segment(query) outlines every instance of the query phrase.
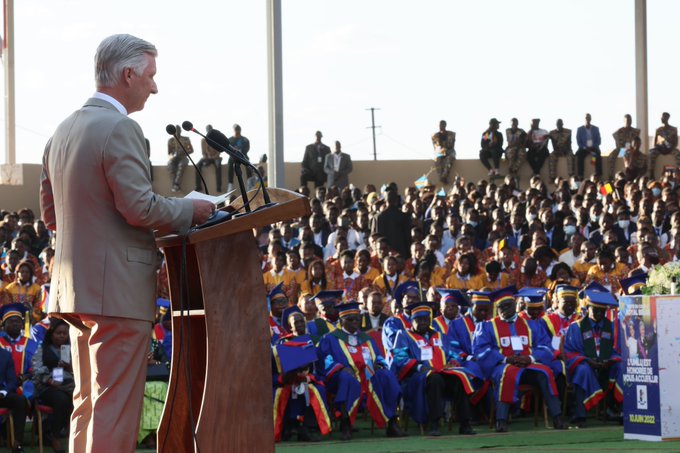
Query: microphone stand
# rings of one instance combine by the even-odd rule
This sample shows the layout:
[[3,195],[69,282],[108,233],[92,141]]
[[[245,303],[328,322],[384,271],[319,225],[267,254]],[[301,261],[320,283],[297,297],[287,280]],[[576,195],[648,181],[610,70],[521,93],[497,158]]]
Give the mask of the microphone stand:
[[[217,142],[194,128],[192,123],[188,121],[184,121],[181,126],[184,130],[193,132],[204,138],[212,147],[228,154],[234,165],[234,169],[242,196],[244,204],[244,208],[246,212],[251,212],[250,206],[247,197],[240,166],[240,162],[253,170],[257,176],[262,190],[264,204],[256,210],[267,208],[277,204],[272,202],[266,187],[262,176],[257,167],[250,162],[238,149],[231,147],[227,139],[226,146]],[[214,131],[221,133],[215,129]],[[227,137],[222,134],[226,138]]]
[[251,210],[244,182],[242,173],[241,164],[233,159],[232,160],[234,168],[234,172],[237,178],[238,183],[244,205],[245,212],[247,213],[251,212]]

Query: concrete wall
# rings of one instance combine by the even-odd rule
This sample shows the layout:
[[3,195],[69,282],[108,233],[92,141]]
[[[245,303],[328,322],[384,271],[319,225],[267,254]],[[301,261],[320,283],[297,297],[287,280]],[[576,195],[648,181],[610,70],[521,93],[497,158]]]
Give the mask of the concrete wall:
[[[426,160],[399,161],[395,160],[379,160],[377,161],[356,161],[352,164],[354,169],[350,177],[350,182],[363,189],[366,184],[372,183],[379,187],[382,183],[396,182],[400,188],[410,185],[431,168],[432,161]],[[0,185],[0,209],[15,211],[24,207],[29,207],[37,213],[39,209],[39,181],[41,166],[37,164],[23,164],[23,186]],[[181,193],[175,194],[171,193],[168,174],[164,166],[155,166],[154,171],[153,189],[161,195],[170,196],[176,195],[181,196],[194,189],[195,175],[193,168],[187,168],[183,176]],[[478,160],[457,160],[452,173],[459,174],[467,181],[477,181],[487,177],[487,171]],[[285,188],[295,190],[299,186],[300,162],[285,162]],[[205,167],[203,174],[212,194],[215,190],[215,167]],[[657,177],[664,165],[674,165],[673,156],[659,156],[656,165]],[[524,187],[531,175],[530,167],[525,163],[520,172],[520,180]],[[567,176],[566,159],[560,159],[558,165],[558,175]],[[594,168],[586,158],[585,176],[592,174]],[[227,189],[226,176],[226,166],[222,165],[223,192]],[[603,159],[603,172],[608,175],[607,155]],[[500,173],[507,174],[507,164],[502,160]],[[548,166],[546,161],[542,174],[543,178],[548,178]],[[623,159],[617,161],[617,171],[623,167]]]

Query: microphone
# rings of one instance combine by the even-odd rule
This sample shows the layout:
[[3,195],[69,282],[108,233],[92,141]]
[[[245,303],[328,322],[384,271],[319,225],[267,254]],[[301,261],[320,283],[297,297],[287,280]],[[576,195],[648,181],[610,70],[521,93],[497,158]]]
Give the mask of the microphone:
[[202,137],[214,148],[227,154],[237,162],[252,168],[255,169],[248,159],[243,155],[241,151],[231,145],[227,137],[222,133],[219,130],[213,129],[206,135],[195,129],[190,121],[184,121],[182,124],[182,128],[186,131],[194,132]]
[[[188,121],[183,121],[182,128],[186,131],[191,131],[203,137],[212,147],[229,155],[237,163],[234,167],[237,177],[240,172],[238,164],[242,164],[252,169],[258,177],[259,183],[263,193],[263,199],[265,204],[258,209],[273,205],[270,198],[261,174],[257,168],[243,155],[241,151],[231,145],[227,137],[217,129],[212,129],[206,136],[194,128],[192,122]],[[245,195],[245,189],[240,187],[244,201],[246,200]],[[248,213],[250,210],[248,203],[243,203]]]
[[183,151],[188,158],[195,169],[201,180],[205,191],[206,195],[210,195],[205,181],[201,172],[182,143],[180,139],[180,132],[173,124],[168,124],[166,127],[166,132],[174,137],[176,141],[180,146]]

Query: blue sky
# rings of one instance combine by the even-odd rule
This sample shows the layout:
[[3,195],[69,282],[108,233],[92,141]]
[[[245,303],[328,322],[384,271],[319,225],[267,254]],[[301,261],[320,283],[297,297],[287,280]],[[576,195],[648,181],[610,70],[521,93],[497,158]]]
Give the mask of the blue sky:
[[[480,137],[492,116],[500,119],[504,129],[514,115],[525,130],[534,116],[542,119],[542,127],[552,129],[557,118],[563,118],[566,127],[577,129],[588,111],[602,131],[604,149],[613,148],[612,132],[622,124],[625,112],[635,115],[634,0],[532,0],[430,1],[377,0],[365,1],[283,0],[284,153],[286,161],[298,161],[317,128],[323,131],[326,144],[339,139],[355,160],[373,159],[369,106],[382,109],[376,112],[378,159],[431,159],[430,136],[443,118],[456,133],[459,158],[477,158]],[[15,29],[17,120],[17,161],[39,163],[45,143],[59,122],[83,103],[94,91],[92,61],[97,44],[107,35],[124,32],[143,37],[158,46],[158,95],[150,98],[144,111],[134,114],[152,143],[152,161],[157,165],[165,162],[167,136],[164,125],[190,120],[200,127],[209,123],[229,134],[232,123],[239,123],[251,141],[251,160],[267,151],[266,21],[264,0],[241,2],[118,0],[107,10],[98,2],[81,0],[15,0]],[[680,1],[648,0],[648,21],[650,128],[658,126],[661,111],[670,111],[672,124],[680,125],[680,95],[677,82],[679,30],[672,20],[680,15]],[[0,133],[0,148],[4,149],[4,128]]]

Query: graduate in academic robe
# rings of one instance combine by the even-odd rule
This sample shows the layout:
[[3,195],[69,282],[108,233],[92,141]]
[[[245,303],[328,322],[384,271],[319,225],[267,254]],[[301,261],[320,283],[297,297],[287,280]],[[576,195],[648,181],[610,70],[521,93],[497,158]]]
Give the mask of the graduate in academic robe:
[[586,422],[586,412],[597,405],[603,398],[609,397],[610,407],[613,402],[620,404],[623,400],[620,343],[620,339],[614,324],[606,316],[607,309],[619,306],[616,298],[609,292],[587,289],[584,294],[588,309],[588,315],[570,325],[567,331],[564,347],[570,381],[574,385],[576,402],[574,422],[577,426],[584,426]]
[[419,284],[414,281],[407,281],[399,285],[394,293],[393,306],[400,308],[394,315],[384,322],[382,332],[382,341],[388,363],[391,361],[391,354],[394,347],[397,334],[402,331],[411,327],[410,319],[404,310],[408,305],[419,302],[423,299],[423,295],[421,294]]
[[270,329],[271,343],[275,344],[279,337],[288,333],[282,324],[282,315],[283,311],[289,304],[288,298],[283,290],[283,283],[280,283],[271,290],[267,295],[267,299],[270,311],[269,318],[269,325]]
[[510,405],[519,401],[519,384],[528,384],[539,388],[553,420],[554,429],[566,429],[567,425],[561,420],[561,406],[552,370],[547,365],[552,359],[553,353],[548,339],[543,329],[534,328],[524,319],[518,316],[516,310],[516,302],[513,295],[517,291],[513,286],[492,293],[491,299],[496,305],[498,315],[488,322],[478,325],[473,340],[473,353],[486,377],[492,380],[494,387],[494,397],[496,401],[496,432],[506,432]]
[[442,288],[437,288],[436,291],[441,295],[440,302],[439,301],[441,315],[435,317],[432,323],[432,327],[444,336],[447,334],[450,322],[461,317],[461,307],[467,307],[470,305],[467,296],[461,290]]
[[492,316],[493,306],[488,292],[477,291],[471,293],[471,309],[463,316],[450,322],[448,331],[445,338],[453,352],[464,360],[463,366],[469,370],[475,377],[474,383],[478,393],[473,399],[473,404],[483,397],[488,387],[488,382],[477,361],[473,354],[472,341],[477,326],[486,321]]
[[581,315],[577,310],[578,302],[577,298],[578,288],[568,285],[559,285],[555,287],[553,296],[557,304],[555,311],[544,315],[541,320],[545,327],[554,352],[553,370],[558,388],[561,397],[563,397],[566,387],[566,372],[564,350],[564,344],[567,330],[572,323],[581,319]]
[[431,302],[419,302],[408,307],[413,326],[403,331],[397,336],[391,368],[401,381],[404,398],[404,412],[413,418],[418,424],[430,426],[428,436],[440,436],[439,423],[444,414],[446,400],[451,400],[460,423],[459,433],[468,435],[475,434],[470,423],[471,414],[468,396],[474,392],[472,381],[473,376],[461,364],[464,360],[449,347],[444,335],[431,327],[432,313]]
[[[22,304],[8,304],[0,307],[0,314],[2,321],[4,331],[0,334],[0,346],[11,353],[16,375],[19,381],[19,388],[17,393],[24,396],[29,400],[33,397],[34,391],[34,386],[32,380],[32,358],[38,348],[38,344],[33,340],[29,338],[30,334],[30,315],[28,309]],[[22,328],[24,331],[22,335]]]
[[272,349],[273,356],[274,416],[275,441],[288,440],[292,434],[293,429],[297,430],[297,441],[313,442],[320,440],[314,432],[317,428],[322,435],[327,435],[331,429],[331,423],[326,401],[325,387],[315,368],[318,356],[313,337],[306,334],[306,324],[304,316],[298,307],[286,308],[283,315],[290,333],[281,337]]
[[[533,330],[542,330],[549,340],[552,339],[550,346],[553,352],[552,360],[546,364],[552,370],[560,400],[562,402],[567,386],[567,371],[564,365],[564,358],[562,355],[560,337],[556,338],[551,332],[545,320],[545,308],[547,304],[546,298],[548,293],[547,288],[538,288],[524,287],[515,294],[516,301],[523,297],[526,306],[525,310],[519,313],[520,317],[525,318]],[[570,301],[573,299],[572,305],[576,310],[576,288],[565,285],[559,285],[555,291],[555,297],[560,298],[565,298]],[[561,288],[569,288],[570,291],[564,290],[563,292]]]
[[398,425],[396,413],[397,405],[401,396],[401,389],[396,377],[390,370],[383,357],[379,355],[377,346],[369,336],[359,330],[361,319],[359,305],[356,301],[338,305],[340,327],[324,336],[318,347],[319,369],[324,371],[327,391],[334,395],[334,414],[340,421],[341,440],[351,440],[352,430],[361,402],[365,399],[366,409],[378,428],[386,428],[387,437],[400,437],[404,435]]
[[311,298],[315,303],[318,310],[318,317],[312,321],[308,322],[307,327],[309,334],[321,338],[326,334],[336,329],[338,321],[338,313],[336,307],[340,302],[343,294],[343,290],[322,290]]
[[383,312],[384,304],[384,299],[382,293],[376,289],[371,289],[366,296],[366,311],[362,315],[362,319],[361,330],[367,332],[379,332],[382,330],[384,323],[390,318]]

